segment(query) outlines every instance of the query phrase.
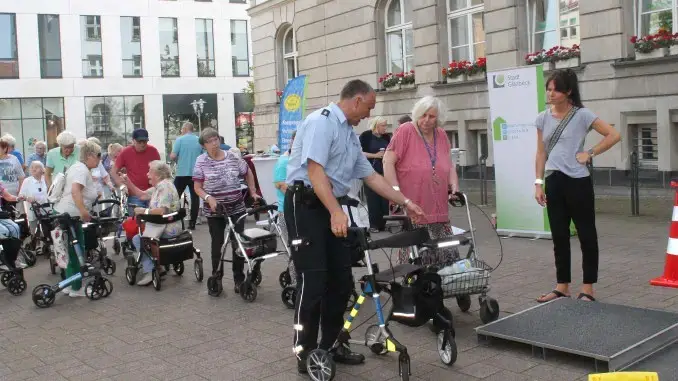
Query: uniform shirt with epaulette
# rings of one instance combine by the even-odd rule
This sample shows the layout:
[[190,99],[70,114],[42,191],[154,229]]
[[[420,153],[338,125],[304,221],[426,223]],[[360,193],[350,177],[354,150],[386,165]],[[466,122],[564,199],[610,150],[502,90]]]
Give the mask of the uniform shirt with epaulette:
[[351,188],[352,180],[366,178],[375,172],[363,153],[359,138],[341,110],[336,104],[332,103],[325,108],[317,110],[307,116],[298,129],[293,145],[287,168],[287,175],[286,184],[291,185],[298,180],[303,180],[306,185],[311,185],[308,175],[308,167],[307,163],[309,159],[322,166],[331,183],[334,196],[339,197],[346,196]]

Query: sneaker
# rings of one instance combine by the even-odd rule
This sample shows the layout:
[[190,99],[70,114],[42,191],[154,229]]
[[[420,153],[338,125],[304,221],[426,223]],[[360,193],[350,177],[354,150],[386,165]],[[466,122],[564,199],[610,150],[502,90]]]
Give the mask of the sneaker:
[[71,290],[71,288],[72,287],[68,286],[64,288],[61,292],[65,294],[70,294]]
[[137,285],[141,286],[145,286],[149,285],[152,281],[153,277],[152,276],[152,272],[147,272],[142,274],[144,275],[137,281]]
[[77,297],[82,297],[86,296],[84,287],[82,287],[78,290],[72,290],[70,291],[69,296],[74,298]]

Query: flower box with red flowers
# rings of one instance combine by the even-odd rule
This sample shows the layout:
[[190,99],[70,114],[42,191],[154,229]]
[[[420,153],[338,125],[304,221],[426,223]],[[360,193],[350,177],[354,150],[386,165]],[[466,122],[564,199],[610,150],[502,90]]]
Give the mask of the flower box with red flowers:
[[668,55],[670,50],[674,50],[677,45],[678,47],[678,33],[672,34],[666,29],[661,28],[657,33],[640,37],[636,36],[631,36],[630,41],[634,46],[637,60],[656,58],[662,57]]
[[404,88],[410,88],[414,87],[415,81],[415,75],[414,70],[407,72],[395,73],[389,73],[379,77],[378,81],[381,86],[388,91],[393,90]]

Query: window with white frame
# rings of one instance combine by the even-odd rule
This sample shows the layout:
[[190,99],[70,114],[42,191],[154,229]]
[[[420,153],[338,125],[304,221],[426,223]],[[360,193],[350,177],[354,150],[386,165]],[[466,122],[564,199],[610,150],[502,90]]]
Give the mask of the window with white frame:
[[447,0],[447,18],[449,49],[449,55],[450,61],[468,60],[472,61],[485,56],[485,35],[483,22],[484,0]]
[[636,29],[637,36],[645,36],[655,34],[661,29],[674,33],[678,33],[678,0],[638,0],[636,7],[637,12]]
[[284,79],[283,88],[290,80],[298,76],[297,53],[295,33],[293,27],[289,27],[283,35],[282,44]]
[[393,73],[407,72],[414,68],[414,58],[413,60],[414,47],[412,23],[412,12],[410,0],[391,0],[386,4],[385,13],[387,66],[386,71]]
[[86,16],[86,31],[87,39],[95,41],[101,41],[101,25],[100,16]]
[[580,0],[529,0],[528,5],[528,10],[529,48],[532,53],[543,49],[547,50],[553,47],[558,46],[571,47],[580,43],[580,28],[579,5]]

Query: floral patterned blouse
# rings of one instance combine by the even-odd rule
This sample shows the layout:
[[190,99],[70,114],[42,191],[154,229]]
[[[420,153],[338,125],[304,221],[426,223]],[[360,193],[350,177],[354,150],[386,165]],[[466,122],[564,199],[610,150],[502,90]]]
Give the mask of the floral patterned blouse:
[[[167,208],[170,213],[178,211],[180,208],[180,197],[174,185],[171,180],[165,179],[160,182],[154,187],[150,188],[145,192],[151,196],[149,204],[149,209],[162,208]],[[165,225],[161,238],[170,238],[176,236],[182,232],[182,225],[181,221],[178,221]]]

